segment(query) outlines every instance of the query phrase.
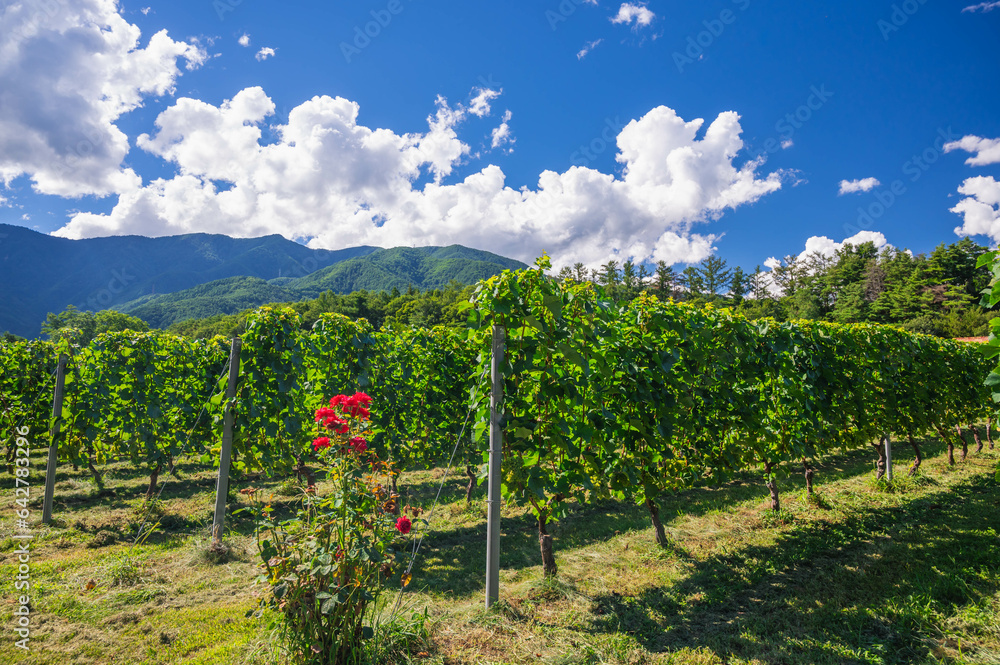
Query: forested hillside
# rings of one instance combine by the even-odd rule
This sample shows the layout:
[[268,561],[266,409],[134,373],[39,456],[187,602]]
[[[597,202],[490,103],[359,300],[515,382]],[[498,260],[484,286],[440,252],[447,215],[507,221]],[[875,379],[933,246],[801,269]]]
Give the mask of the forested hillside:
[[0,330],[23,336],[37,336],[47,314],[66,310],[68,306],[94,311],[109,309],[140,298],[187,289],[212,281],[238,276],[247,276],[267,280],[283,277],[300,278],[340,261],[369,254],[378,248],[360,247],[336,251],[310,249],[279,235],[244,239],[219,235],[197,234],[155,238],[127,236],[72,240],[42,234],[20,226],[0,225],[0,321]]
[[295,302],[317,297],[323,292],[348,293],[365,289],[375,291],[444,289],[452,280],[469,285],[505,270],[525,267],[521,262],[463,246],[383,249],[365,246],[335,251],[311,249],[277,235],[249,240],[202,234],[157,238],[126,236],[73,241],[39,233],[20,227],[0,224],[0,331],[26,337],[38,336],[44,321],[50,329],[68,325],[71,320],[90,329],[94,320],[77,320],[77,312],[115,310],[144,321],[149,327],[164,328],[185,320],[229,315],[272,302]]

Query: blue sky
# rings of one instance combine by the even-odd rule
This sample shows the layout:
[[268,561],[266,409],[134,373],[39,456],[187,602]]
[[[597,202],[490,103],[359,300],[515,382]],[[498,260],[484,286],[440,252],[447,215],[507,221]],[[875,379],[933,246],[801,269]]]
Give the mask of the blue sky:
[[200,231],[249,236],[277,232],[317,247],[461,243],[529,260],[545,249],[559,262],[599,263],[611,258],[684,263],[713,252],[744,268],[808,249],[828,251],[847,238],[871,239],[920,252],[957,239],[962,226],[984,245],[1000,240],[1000,2],[959,1],[768,3],[757,0],[615,2],[580,0],[504,3],[404,0],[341,3],[186,0],[141,3],[100,0],[1,1],[0,10],[0,180],[0,221],[70,237],[134,233],[160,235]]

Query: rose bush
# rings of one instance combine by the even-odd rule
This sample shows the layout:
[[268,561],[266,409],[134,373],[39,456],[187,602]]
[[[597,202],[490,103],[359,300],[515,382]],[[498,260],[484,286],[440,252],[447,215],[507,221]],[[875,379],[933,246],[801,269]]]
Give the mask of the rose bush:
[[259,606],[277,611],[277,626],[293,662],[342,665],[366,662],[366,643],[375,635],[377,600],[396,573],[401,552],[392,544],[411,531],[410,519],[392,514],[398,500],[389,489],[394,470],[379,460],[368,445],[371,398],[362,392],[351,396],[339,395],[331,399],[330,406],[319,409],[314,416],[319,430],[311,445],[320,470],[330,484],[329,491],[319,492],[313,485],[302,489],[301,504],[294,517],[278,522],[271,506],[264,503],[255,489],[244,490],[257,514],[256,532],[262,572],[257,581],[267,587]]

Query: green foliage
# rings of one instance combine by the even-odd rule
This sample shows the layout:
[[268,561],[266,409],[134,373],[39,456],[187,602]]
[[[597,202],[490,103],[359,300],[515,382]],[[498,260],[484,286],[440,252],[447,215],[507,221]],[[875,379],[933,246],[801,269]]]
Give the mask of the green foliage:
[[104,333],[129,331],[148,332],[150,328],[146,322],[136,317],[112,310],[104,310],[97,312],[80,312],[72,305],[60,314],[49,314],[42,326],[42,333],[51,340],[66,337],[81,345],[87,345],[97,336]]
[[[724,259],[712,256],[679,272],[661,260],[652,273],[627,261],[620,269],[614,260],[592,274],[589,280],[602,287],[607,299],[619,303],[633,299],[646,290],[665,300],[671,299],[702,305],[710,303],[728,305],[751,319],[816,320],[844,323],[879,323],[901,325],[907,330],[942,337],[972,337],[986,334],[988,322],[997,315],[976,304],[975,298],[988,282],[988,272],[975,261],[987,250],[967,238],[950,245],[940,245],[928,257],[890,248],[878,251],[872,242],[841,247],[832,258],[819,253],[785,257],[768,273],[758,266],[751,274],[738,267],[730,269]],[[560,281],[588,282],[587,271],[581,267],[562,269]],[[632,277],[627,279],[625,265]]]
[[[470,298],[473,288],[452,280],[445,288],[426,291],[408,289],[404,292],[379,292],[357,291],[343,296],[327,290],[316,298],[288,305],[300,315],[303,328],[308,330],[326,314],[337,314],[353,319],[366,319],[376,331],[386,328],[415,326],[429,328],[440,325],[452,328],[464,328],[466,316],[462,312],[462,307]],[[247,318],[254,312],[250,310],[231,315],[218,315],[202,319],[192,319],[174,324],[168,329],[172,333],[193,339],[208,338],[218,335],[230,337],[242,334],[246,327]]]
[[210,417],[199,417],[208,398],[216,389],[216,382],[226,362],[226,349],[223,340],[190,341],[160,333],[126,332],[102,333],[87,346],[75,346],[67,370],[59,447],[60,457],[80,463],[124,457],[155,472],[181,454],[201,454],[219,434],[212,430]]
[[0,435],[7,450],[7,462],[12,463],[15,454],[17,427],[27,436],[32,446],[47,433],[51,408],[51,396],[54,383],[52,377],[55,371],[57,361],[55,347],[50,343],[22,340],[0,341]]
[[[756,273],[750,280],[750,298],[744,299],[731,292],[730,302],[750,318],[804,319],[833,321],[841,323],[879,323],[900,325],[909,331],[944,337],[972,337],[986,334],[988,321],[996,316],[975,303],[975,297],[989,280],[987,271],[975,261],[987,250],[967,238],[950,245],[941,245],[928,256],[887,248],[879,252],[872,243],[844,246],[831,258],[815,253],[805,258],[788,256],[770,273]],[[762,283],[768,279],[781,295],[775,298]]]
[[[836,449],[861,447],[887,432],[901,438],[976,421],[987,414],[988,396],[981,382],[989,371],[976,347],[870,324],[841,325],[816,322],[751,321],[730,311],[665,303],[645,295],[627,303],[615,303],[593,284],[549,279],[544,258],[534,270],[506,273],[481,283],[475,295],[476,323],[481,326],[498,325],[507,330],[507,351],[503,362],[504,496],[531,504],[542,528],[548,516],[561,514],[566,498],[587,502],[607,495],[647,505],[656,524],[655,500],[665,492],[722,480],[747,469],[760,468],[769,476],[779,472],[783,462],[813,458]],[[488,421],[488,407],[480,405],[480,428]],[[490,362],[485,354],[480,357],[480,369]]]

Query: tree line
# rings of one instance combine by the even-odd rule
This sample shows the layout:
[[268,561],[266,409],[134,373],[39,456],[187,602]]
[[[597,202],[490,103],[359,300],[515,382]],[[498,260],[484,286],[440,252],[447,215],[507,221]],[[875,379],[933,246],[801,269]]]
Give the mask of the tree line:
[[[980,295],[990,281],[990,270],[976,267],[977,261],[988,249],[967,238],[954,243],[940,245],[927,255],[891,248],[877,249],[873,243],[846,245],[830,256],[817,252],[804,256],[786,256],[769,271],[758,265],[752,271],[730,266],[725,259],[714,256],[679,270],[663,261],[653,264],[610,261],[593,270],[580,262],[555,274],[560,281],[598,283],[614,301],[627,302],[646,292],[662,300],[729,307],[750,319],[809,320],[843,323],[877,323],[898,325],[907,330],[949,338],[987,335],[989,320],[998,315],[979,306]],[[282,304],[293,308],[308,328],[325,313],[367,319],[376,330],[396,326],[437,327],[465,327],[466,320],[460,305],[469,301],[475,287],[452,281],[445,288],[429,290],[356,291],[347,295],[326,291],[314,299]],[[117,312],[80,312],[71,307],[61,314],[50,314],[41,331],[50,338],[58,331],[71,328],[81,331],[78,340],[84,344],[102,332],[127,330],[146,331],[150,327],[143,320]],[[191,319],[170,325],[168,331],[192,339],[206,339],[218,335],[230,337],[244,332],[250,309],[243,312]]]
[[751,319],[810,320],[843,323],[877,323],[898,325],[907,330],[943,337],[970,337],[988,334],[988,321],[998,315],[979,306],[980,296],[992,277],[988,269],[976,267],[979,257],[989,250],[966,237],[954,244],[942,244],[929,254],[917,254],[889,247],[879,250],[872,242],[841,247],[831,256],[816,252],[803,256],[786,256],[767,272],[758,265],[752,272],[739,267],[730,267],[727,261],[715,255],[679,271],[662,261],[651,268],[628,261],[620,264],[612,260],[591,271],[581,263],[562,269],[557,276],[563,281],[592,282],[600,285],[618,301],[628,301],[647,291],[661,299],[730,307]]

